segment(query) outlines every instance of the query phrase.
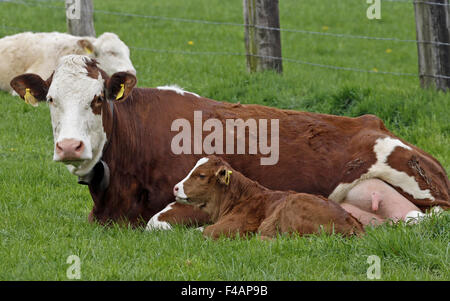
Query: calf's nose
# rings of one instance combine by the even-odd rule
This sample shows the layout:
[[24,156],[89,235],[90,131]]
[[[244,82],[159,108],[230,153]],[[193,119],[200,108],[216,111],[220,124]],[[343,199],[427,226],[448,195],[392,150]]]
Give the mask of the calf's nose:
[[61,141],[56,143],[56,152],[59,158],[58,162],[59,161],[63,161],[80,160],[85,148],[84,144],[81,140],[73,139],[64,139]]

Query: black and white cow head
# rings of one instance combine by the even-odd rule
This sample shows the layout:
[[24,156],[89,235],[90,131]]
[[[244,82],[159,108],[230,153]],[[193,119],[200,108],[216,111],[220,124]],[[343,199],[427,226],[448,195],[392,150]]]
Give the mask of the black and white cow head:
[[50,109],[54,140],[54,161],[63,162],[73,174],[80,176],[87,175],[101,157],[103,149],[107,139],[102,119],[103,109],[103,102],[107,101],[120,102],[126,99],[136,83],[136,78],[133,74],[125,72],[117,72],[110,77],[102,70],[97,67],[97,62],[86,56],[76,55],[69,55],[61,58],[55,71],[51,77],[45,81],[39,76],[35,74],[24,74],[16,77],[10,82],[13,89],[28,103],[36,106],[39,101],[47,101]]

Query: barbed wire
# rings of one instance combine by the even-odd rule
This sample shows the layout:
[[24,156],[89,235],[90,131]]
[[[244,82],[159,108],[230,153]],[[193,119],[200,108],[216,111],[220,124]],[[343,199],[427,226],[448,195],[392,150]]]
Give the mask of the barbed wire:
[[[408,43],[415,43],[435,45],[446,46],[450,46],[450,43],[438,41],[426,41],[411,39],[403,39],[392,37],[379,37],[341,33],[323,32],[299,29],[295,29],[272,27],[257,25],[253,25],[231,22],[215,21],[195,19],[191,19],[172,17],[138,14],[134,13],[118,12],[103,10],[93,10],[96,13],[121,16],[142,18],[166,21],[212,25],[220,25],[242,27],[253,27],[258,29],[269,30],[284,32],[298,33],[340,38],[362,39],[369,40],[388,41]],[[0,2],[4,2],[28,5],[32,5],[50,8],[55,8],[59,9],[64,8],[59,6],[42,5],[37,3],[12,0],[0,0]],[[391,0],[391,2],[398,2],[394,0]],[[403,2],[410,2],[408,1],[400,1]],[[40,0],[45,1],[47,0]]]
[[[380,0],[383,2],[406,3],[404,4],[423,4],[441,6],[450,6],[450,3],[444,3],[429,1],[421,1],[401,0]],[[43,3],[56,2],[64,3],[66,1],[64,0],[33,0],[31,1]],[[0,2],[13,2],[15,1],[7,0],[0,0]],[[29,1],[23,1],[29,3],[31,2]]]
[[420,1],[402,0],[380,0],[383,2],[392,2],[397,3],[414,4],[423,4],[441,6],[449,6],[450,4],[448,3],[444,3],[429,1]]
[[181,54],[186,55],[214,55],[237,56],[251,56],[266,59],[270,59],[279,60],[305,65],[313,66],[323,68],[338,70],[348,71],[352,71],[364,73],[381,74],[399,76],[422,77],[428,77],[437,78],[450,79],[450,76],[438,75],[419,74],[415,73],[397,72],[386,71],[372,70],[363,69],[351,67],[344,67],[311,62],[295,59],[284,57],[279,57],[258,55],[242,53],[230,52],[203,52],[195,51],[173,50],[157,49],[153,48],[137,47],[131,46],[128,48],[134,49],[140,51],[145,51],[157,53]]
[[[295,59],[283,57],[266,56],[242,53],[230,52],[217,52],[207,51],[205,52],[195,51],[172,50],[149,48],[143,47],[129,46],[129,48],[139,51],[146,51],[160,53],[192,55],[214,55],[237,56],[252,56],[265,59],[282,60],[288,62],[317,67],[338,70],[366,73],[392,75],[396,76],[427,77],[450,79],[450,76],[421,74],[414,73],[396,72],[361,69],[360,68],[336,66],[311,62]],[[263,29],[302,33],[315,34],[329,36],[352,38],[365,39],[384,40],[402,42],[406,42],[425,43],[443,45],[450,45],[450,43],[427,41],[407,40],[403,40],[395,38],[377,37],[362,36],[346,34],[340,34],[311,31],[295,29],[285,29],[255,25],[254,27]],[[145,15],[129,13],[107,11],[101,10],[94,10],[94,12],[107,14],[155,19],[170,21],[186,22],[195,23],[220,25],[241,26],[249,26],[247,25],[238,23],[189,19],[169,17]],[[29,5],[30,2],[19,1],[15,0],[0,0],[0,2],[5,2]],[[1,28],[18,30],[34,31],[23,28],[2,25]],[[30,3],[33,5],[60,9],[64,7],[50,6]],[[382,0],[393,2],[409,2],[411,1],[389,0]],[[49,0],[42,0],[39,2],[49,2]],[[414,1],[417,2],[425,2],[423,1]]]
[[[313,66],[323,68],[338,70],[377,74],[382,74],[398,76],[409,76],[416,77],[420,74],[413,73],[397,72],[370,70],[351,67],[344,67],[311,62],[295,59],[284,57],[265,56],[259,55],[250,54],[234,52],[225,52],[203,51],[195,51],[173,50],[151,48],[143,47],[129,46],[129,48],[139,51],[144,51],[156,53],[172,54],[193,55],[221,56],[241,56],[239,57],[251,56],[266,59],[282,60],[283,61],[305,65]],[[31,31],[23,28],[11,27],[2,25],[0,28],[15,29]],[[428,75],[434,77],[442,77],[439,75]]]

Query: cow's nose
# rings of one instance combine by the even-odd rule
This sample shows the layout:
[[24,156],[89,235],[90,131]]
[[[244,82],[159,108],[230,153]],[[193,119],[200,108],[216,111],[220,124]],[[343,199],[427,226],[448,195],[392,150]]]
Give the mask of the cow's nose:
[[177,194],[179,190],[179,189],[178,185],[175,185],[173,189],[173,192],[176,197],[177,195]]
[[59,161],[65,161],[80,160],[85,148],[84,144],[81,140],[71,139],[64,139],[61,141],[56,143],[56,152],[59,158],[58,162]]

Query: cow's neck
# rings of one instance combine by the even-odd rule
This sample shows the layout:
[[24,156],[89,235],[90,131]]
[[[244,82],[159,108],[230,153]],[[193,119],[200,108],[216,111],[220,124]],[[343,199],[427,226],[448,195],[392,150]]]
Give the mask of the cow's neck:
[[[103,114],[108,116],[110,127],[107,126],[105,128],[110,128],[109,135],[110,136],[106,135],[106,141],[102,142],[101,153],[92,161],[92,166],[87,174],[82,175],[78,176],[78,183],[84,185],[90,185],[95,186],[97,191],[103,191],[107,189],[109,185],[110,179],[110,170],[108,164],[102,160],[102,156],[108,148],[111,143],[111,137],[114,127],[114,105],[113,101],[107,101],[109,112],[107,107]],[[109,131],[105,130],[106,134]]]
[[[149,117],[148,113],[141,114],[143,110],[149,112],[151,104],[148,97],[143,97],[142,89],[134,88],[123,103],[115,103],[112,111],[108,103],[103,103],[102,110],[103,127],[107,138],[101,159],[109,168],[110,176],[110,182],[107,188],[103,190],[98,176],[89,186],[90,192],[94,202],[93,217],[102,224],[112,220],[116,221],[125,220],[134,225],[140,223],[142,213],[146,209],[148,196],[147,185],[151,185],[151,179],[147,180],[150,172],[149,165],[152,152],[141,146],[151,144],[151,127],[143,122],[143,117]],[[129,195],[130,199],[124,199],[123,195]],[[142,201],[136,206],[137,199]],[[99,168],[100,177],[103,171]],[[98,163],[95,167],[102,167]]]

